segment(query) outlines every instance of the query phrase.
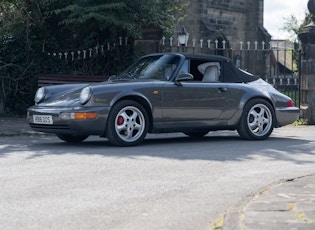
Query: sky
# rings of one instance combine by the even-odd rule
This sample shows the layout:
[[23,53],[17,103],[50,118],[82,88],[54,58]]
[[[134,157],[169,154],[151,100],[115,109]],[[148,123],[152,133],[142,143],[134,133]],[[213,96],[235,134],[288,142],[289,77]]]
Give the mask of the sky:
[[284,26],[285,18],[287,18],[291,15],[295,15],[299,20],[303,20],[306,12],[308,12],[307,6],[308,0],[264,0],[264,26],[272,37],[272,39],[289,39],[290,35],[282,30],[280,28]]

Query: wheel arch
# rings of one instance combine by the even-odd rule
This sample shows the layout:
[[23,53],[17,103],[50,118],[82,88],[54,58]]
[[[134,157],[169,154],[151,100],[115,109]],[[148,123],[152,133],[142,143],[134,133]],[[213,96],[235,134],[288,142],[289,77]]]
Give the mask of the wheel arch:
[[[244,97],[242,100],[242,101],[239,106],[239,112],[240,110],[242,114],[246,105],[251,101],[257,99],[262,99],[268,102],[272,107],[274,114],[275,118],[275,122],[274,126],[278,122],[276,116],[276,111],[275,106],[271,99],[270,98],[259,95],[255,95],[257,96],[248,97]],[[233,124],[237,127],[238,127],[241,121],[241,116],[238,116],[233,122]]]
[[[148,115],[149,121],[149,132],[152,128],[153,124],[152,105],[147,98],[146,98],[141,95],[134,94],[132,95],[125,95],[121,97],[113,102],[112,101],[111,107],[112,107],[116,104],[122,101],[129,100],[135,101],[141,105],[146,111]],[[106,129],[108,127],[105,127],[105,131]]]
[[247,104],[251,101],[256,99],[260,99],[265,100],[271,105],[275,113],[275,106],[272,100],[270,99],[272,98],[261,96],[262,95],[258,95],[244,99],[243,104],[242,102],[241,107],[242,111],[246,105]]

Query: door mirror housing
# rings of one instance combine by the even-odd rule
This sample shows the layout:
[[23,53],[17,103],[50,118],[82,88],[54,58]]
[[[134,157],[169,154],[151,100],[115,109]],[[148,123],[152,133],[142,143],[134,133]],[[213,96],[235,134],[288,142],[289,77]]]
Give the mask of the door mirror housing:
[[189,81],[194,79],[193,75],[189,73],[182,73],[178,75],[175,81],[177,83],[175,84],[180,84],[180,82],[185,81]]

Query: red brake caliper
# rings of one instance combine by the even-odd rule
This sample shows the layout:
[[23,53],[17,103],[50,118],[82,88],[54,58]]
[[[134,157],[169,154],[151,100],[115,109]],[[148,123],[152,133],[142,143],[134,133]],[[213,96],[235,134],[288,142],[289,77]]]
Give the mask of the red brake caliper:
[[121,116],[119,116],[117,120],[117,125],[122,125],[124,122],[124,118]]

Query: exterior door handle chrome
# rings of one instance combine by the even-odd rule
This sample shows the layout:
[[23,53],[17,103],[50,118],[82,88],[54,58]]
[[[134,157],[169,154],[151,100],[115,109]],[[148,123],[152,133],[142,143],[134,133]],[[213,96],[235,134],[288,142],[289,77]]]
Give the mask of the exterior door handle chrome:
[[227,88],[225,87],[219,87],[218,90],[219,93],[227,92]]

